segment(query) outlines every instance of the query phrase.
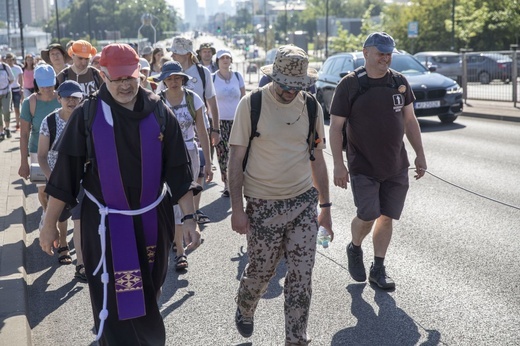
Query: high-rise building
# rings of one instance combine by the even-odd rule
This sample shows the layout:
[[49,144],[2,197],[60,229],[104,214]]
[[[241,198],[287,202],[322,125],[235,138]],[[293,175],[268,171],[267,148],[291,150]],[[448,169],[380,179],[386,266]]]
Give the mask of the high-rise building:
[[[50,0],[20,0],[22,16],[22,21],[24,25],[31,25],[35,23],[48,20],[50,16]],[[19,20],[18,4],[18,0],[0,0],[0,20],[6,22],[9,17],[9,23],[14,23],[17,28]]]

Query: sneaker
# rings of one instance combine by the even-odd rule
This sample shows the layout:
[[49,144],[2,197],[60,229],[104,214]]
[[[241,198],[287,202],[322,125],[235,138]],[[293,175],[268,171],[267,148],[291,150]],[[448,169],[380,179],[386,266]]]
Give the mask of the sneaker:
[[253,317],[247,317],[242,315],[238,306],[237,307],[235,318],[235,322],[238,332],[244,337],[249,337],[253,334],[254,326],[254,321]]
[[3,132],[1,132],[0,135],[0,141],[4,140],[5,138],[5,136]]
[[351,276],[355,281],[362,282],[366,281],[366,273],[365,268],[363,262],[363,251],[361,250],[358,252],[354,250],[351,242],[347,247],[346,251],[348,260],[348,269]]
[[230,194],[228,190],[226,188],[222,194],[222,197],[230,197]]
[[379,268],[374,268],[374,267],[373,263],[370,270],[369,279],[369,281],[374,283],[379,287],[383,289],[391,289],[395,288],[395,283],[386,273],[385,266],[377,267]]
[[11,138],[11,134],[10,130],[6,128],[5,130],[4,128],[5,135],[7,138]]

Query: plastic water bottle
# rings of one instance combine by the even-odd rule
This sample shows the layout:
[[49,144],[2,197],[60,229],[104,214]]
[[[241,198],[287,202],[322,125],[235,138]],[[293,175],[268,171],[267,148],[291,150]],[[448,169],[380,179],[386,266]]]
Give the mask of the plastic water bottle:
[[327,230],[322,226],[320,226],[318,231],[317,240],[318,245],[320,245],[324,248],[328,248],[331,237]]

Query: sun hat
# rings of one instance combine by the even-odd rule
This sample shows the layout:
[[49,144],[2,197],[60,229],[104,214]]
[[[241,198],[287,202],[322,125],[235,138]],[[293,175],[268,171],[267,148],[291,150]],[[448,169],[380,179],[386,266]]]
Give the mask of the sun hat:
[[172,53],[180,55],[184,55],[190,53],[195,54],[193,51],[193,44],[191,40],[183,37],[175,37],[174,39],[173,37],[173,42],[171,48],[168,50]]
[[223,56],[228,56],[232,58],[232,55],[230,51],[229,50],[221,49],[223,50],[219,50],[216,54],[217,54],[217,59],[219,59]]
[[40,51],[41,58],[47,63],[49,64],[51,63],[50,58],[50,51],[53,49],[58,49],[63,55],[65,59],[67,55],[67,54],[65,49],[58,43],[52,43],[54,44],[50,44],[47,48]]
[[128,77],[139,78],[139,57],[135,50],[128,44],[115,44],[110,44],[104,47],[101,53],[100,64],[101,67],[105,67],[108,71],[110,79],[115,80],[124,77]]
[[68,49],[68,55],[72,57],[73,54],[83,58],[87,58],[89,59],[97,53],[97,49],[94,47],[88,42],[84,40],[78,40],[73,42],[71,46]]
[[83,92],[80,85],[76,81],[72,80],[67,80],[62,83],[58,86],[57,92],[60,97],[72,97],[83,98]]
[[14,56],[13,54],[9,52],[9,54],[8,52],[5,56],[5,59],[13,59],[15,58],[15,54]]
[[140,70],[151,70],[149,62],[144,58],[139,58],[140,68]]
[[317,70],[308,66],[308,56],[304,50],[294,45],[283,45],[277,51],[273,64],[264,66],[260,68],[262,72],[275,82],[291,87],[300,88],[306,88],[314,84],[317,79],[318,74]]
[[42,63],[44,64],[38,64],[34,71],[34,79],[35,79],[38,86],[39,87],[47,87],[54,86],[56,83],[56,77],[55,72],[52,66],[48,64]]
[[207,43],[203,43],[198,47],[200,48],[196,51],[197,55],[200,55],[200,51],[203,49],[211,49],[212,55],[214,55],[216,54],[216,50],[213,46],[213,43],[205,42]]
[[168,61],[162,65],[161,72],[161,74],[153,79],[157,82],[162,81],[172,75],[176,75],[183,76],[184,78],[184,83],[192,77],[184,73],[182,67],[180,63],[176,61]]
[[153,50],[153,47],[151,46],[146,46],[142,49],[141,54],[142,55],[147,55],[152,54]]
[[369,34],[364,43],[363,47],[370,47],[375,46],[380,52],[385,53],[392,53],[395,48],[395,41],[391,36],[384,32],[376,32]]

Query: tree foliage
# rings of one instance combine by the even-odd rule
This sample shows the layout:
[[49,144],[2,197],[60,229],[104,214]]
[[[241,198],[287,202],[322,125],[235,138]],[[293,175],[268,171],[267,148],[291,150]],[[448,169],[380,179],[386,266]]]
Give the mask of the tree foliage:
[[[120,32],[121,38],[137,38],[139,29],[142,24],[141,17],[147,13],[154,17],[152,23],[156,31],[155,35],[157,40],[165,39],[164,33],[168,31],[175,31],[179,20],[177,14],[173,8],[168,6],[165,0],[76,0],[71,2],[71,6],[64,10],[59,12],[60,35],[64,40],[82,38],[92,41],[106,38],[107,32]],[[57,39],[56,26],[56,12],[52,16],[45,28],[47,32],[53,33],[53,37]],[[151,43],[154,38],[153,28],[149,25],[145,25],[141,31],[142,36],[148,38]]]

